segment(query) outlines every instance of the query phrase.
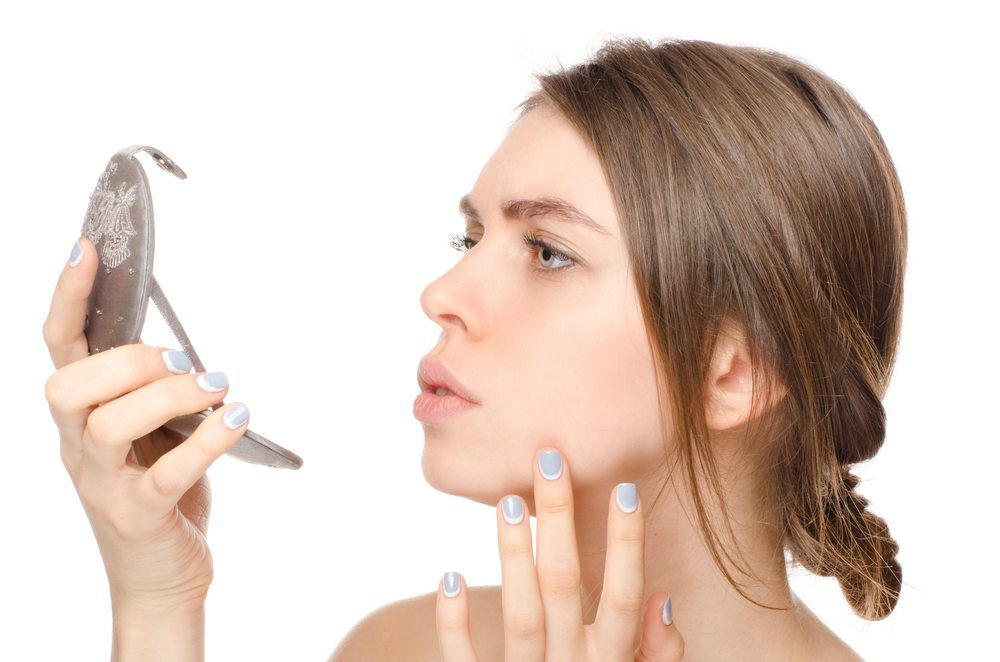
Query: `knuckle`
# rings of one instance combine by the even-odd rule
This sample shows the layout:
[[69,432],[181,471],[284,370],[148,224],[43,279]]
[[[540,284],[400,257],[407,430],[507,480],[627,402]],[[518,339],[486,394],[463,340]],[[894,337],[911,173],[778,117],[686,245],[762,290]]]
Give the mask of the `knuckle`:
[[180,489],[180,482],[177,476],[170,472],[164,471],[162,465],[158,470],[150,469],[150,484],[155,493],[163,497],[172,498]]
[[572,513],[573,507],[573,501],[571,495],[565,494],[560,494],[556,495],[552,495],[542,501],[539,507],[539,511],[550,514],[555,514]]
[[55,370],[46,380],[44,387],[45,397],[49,404],[50,408],[55,409],[61,408],[65,397],[64,384],[64,373],[60,370]]
[[558,599],[579,597],[579,590],[580,572],[578,567],[561,564],[539,567],[539,584],[545,593]]
[[204,432],[200,434],[196,434],[182,442],[190,445],[193,452],[197,453],[199,466],[206,466],[212,463],[215,458],[214,454],[205,443]]
[[47,317],[45,321],[43,322],[41,330],[43,339],[47,347],[51,349],[55,345],[55,340],[53,336],[52,325],[50,318]]
[[641,529],[636,529],[630,527],[618,531],[615,536],[615,540],[620,547],[630,551],[639,550],[643,548],[645,538],[644,533]]
[[515,639],[526,640],[533,639],[541,636],[543,632],[543,618],[541,614],[536,612],[519,611],[509,614],[505,614],[504,618],[506,631]]
[[505,540],[500,540],[499,547],[500,554],[503,559],[514,560],[527,556],[531,556],[532,550],[529,544],[516,540]]
[[111,424],[107,415],[108,409],[103,406],[99,406],[88,415],[84,437],[89,439],[90,444],[97,447],[102,447],[110,439],[112,431]]
[[149,411],[159,414],[164,412],[169,414],[173,413],[177,406],[179,401],[183,398],[182,387],[177,381],[170,378],[166,378],[155,381],[147,388],[151,402]]
[[453,631],[462,632],[468,629],[467,619],[464,614],[464,612],[447,610],[446,612],[438,614],[437,619],[437,626],[439,630],[452,632]]
[[122,348],[125,353],[125,358],[133,375],[140,376],[147,374],[149,364],[148,357],[150,348],[142,343],[134,343],[126,345]]
[[629,617],[638,617],[642,614],[645,602],[642,595],[635,595],[610,593],[605,596],[610,609],[617,613],[623,614]]

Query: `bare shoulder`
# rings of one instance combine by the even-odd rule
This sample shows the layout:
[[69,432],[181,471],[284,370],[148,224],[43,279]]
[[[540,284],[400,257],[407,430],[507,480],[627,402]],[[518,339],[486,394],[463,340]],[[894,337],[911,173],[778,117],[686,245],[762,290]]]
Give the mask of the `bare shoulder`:
[[[438,662],[442,660],[438,646],[435,614],[436,610],[437,590],[387,604],[370,613],[353,626],[339,643],[326,662],[366,662],[374,660],[395,660],[401,662]],[[474,647],[481,660],[494,659],[498,645],[501,652],[503,644],[502,615],[499,586],[471,586],[469,590],[470,612],[470,627]]]
[[791,659],[803,659],[803,655],[810,659],[826,662],[864,662],[864,659],[823,622],[812,610],[793,593],[793,599],[797,607],[797,614],[802,631],[806,635],[805,644],[795,654]]

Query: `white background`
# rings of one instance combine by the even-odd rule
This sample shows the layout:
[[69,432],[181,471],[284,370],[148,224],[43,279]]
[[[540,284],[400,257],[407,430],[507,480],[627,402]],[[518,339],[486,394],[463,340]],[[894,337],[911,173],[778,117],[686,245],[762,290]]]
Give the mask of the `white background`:
[[[995,35],[973,2],[919,10],[916,4],[806,3],[525,3],[356,5],[156,3],[7,4],[0,14],[0,211],[5,247],[2,263],[5,444],[0,493],[3,515],[0,659],[107,659],[110,649],[110,603],[101,558],[72,485],[59,460],[58,437],[44,400],[43,384],[53,370],[40,333],[56,278],[79,232],[90,193],[111,154],[130,144],[156,145],[188,172],[187,181],[176,180],[140,155],[149,176],[156,209],[156,275],[209,370],[226,370],[232,384],[228,399],[249,404],[252,429],[303,456],[301,471],[272,470],[223,456],[209,471],[215,497],[209,535],[217,572],[208,600],[207,658],[219,660],[321,660],[357,620],[385,603],[436,590],[443,571],[460,570],[471,585],[500,583],[494,512],[482,505],[437,492],[425,483],[420,468],[423,429],[411,414],[417,362],[436,343],[440,329],[420,310],[419,292],[458,259],[446,239],[460,228],[457,206],[514,117],[513,108],[532,88],[532,73],[582,60],[611,35],[704,39],[780,49],[830,74],[857,97],[879,126],[902,179],[909,216],[910,243],[901,352],[886,401],[889,435],[877,458],[857,468],[863,492],[899,542],[905,583],[898,608],[886,621],[871,623],[854,616],[834,579],[795,574],[792,587],[829,626],[867,659],[982,659],[993,646],[996,610],[995,466],[998,459],[996,313],[998,223]],[[176,347],[152,305],[143,340]]]

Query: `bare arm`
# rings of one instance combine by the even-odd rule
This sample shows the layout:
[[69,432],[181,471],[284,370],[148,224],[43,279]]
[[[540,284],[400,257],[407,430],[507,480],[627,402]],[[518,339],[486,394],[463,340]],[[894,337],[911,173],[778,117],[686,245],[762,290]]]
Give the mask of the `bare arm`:
[[113,607],[113,633],[111,662],[130,662],[134,661],[167,662],[177,661],[190,662],[204,662],[205,611],[202,605],[189,611],[174,610],[170,613],[146,612],[139,608]]

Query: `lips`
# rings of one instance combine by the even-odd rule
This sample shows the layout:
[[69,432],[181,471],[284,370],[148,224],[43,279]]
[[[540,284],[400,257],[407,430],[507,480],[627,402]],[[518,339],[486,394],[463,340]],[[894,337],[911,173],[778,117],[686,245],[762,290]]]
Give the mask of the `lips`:
[[418,384],[422,392],[434,393],[440,387],[446,388],[455,395],[470,402],[479,404],[478,398],[473,394],[437,359],[433,357],[426,356],[419,363],[417,375]]

